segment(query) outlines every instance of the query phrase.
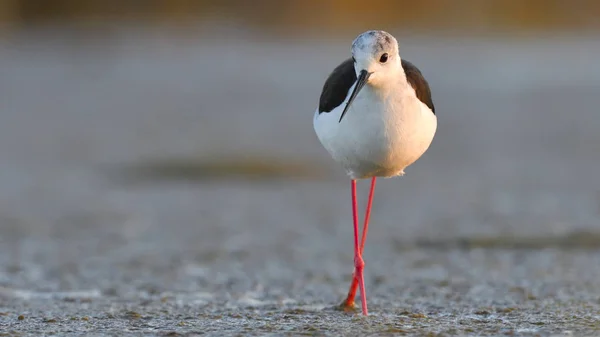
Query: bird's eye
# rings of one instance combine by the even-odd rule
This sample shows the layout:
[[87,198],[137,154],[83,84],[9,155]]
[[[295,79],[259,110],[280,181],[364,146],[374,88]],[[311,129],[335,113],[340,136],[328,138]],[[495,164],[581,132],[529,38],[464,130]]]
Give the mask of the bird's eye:
[[387,62],[388,58],[388,54],[386,53],[385,53],[381,55],[379,62],[383,63]]

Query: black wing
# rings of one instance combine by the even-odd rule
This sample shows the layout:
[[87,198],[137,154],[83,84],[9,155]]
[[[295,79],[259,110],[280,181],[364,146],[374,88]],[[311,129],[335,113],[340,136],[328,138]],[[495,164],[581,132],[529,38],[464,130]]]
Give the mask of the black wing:
[[427,81],[425,79],[419,69],[410,62],[403,59],[402,58],[401,63],[405,73],[408,81],[415,91],[417,98],[431,109],[435,115],[435,108],[432,100],[430,88]]
[[321,94],[319,104],[319,113],[329,112],[342,104],[348,94],[349,90],[356,81],[357,77],[355,72],[353,59],[350,58],[346,60],[334,69],[325,82]]
[[[319,103],[319,113],[329,112],[342,104],[348,94],[348,92],[357,79],[353,60],[349,58],[336,67],[326,80],[324,84]],[[410,62],[402,58],[401,63],[408,81],[415,91],[417,98],[429,107],[435,115],[435,108],[432,100],[430,88],[419,69]]]

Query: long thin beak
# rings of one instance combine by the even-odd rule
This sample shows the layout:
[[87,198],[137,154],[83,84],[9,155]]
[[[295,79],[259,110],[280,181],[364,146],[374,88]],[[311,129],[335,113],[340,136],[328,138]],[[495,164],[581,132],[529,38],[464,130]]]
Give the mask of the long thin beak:
[[371,74],[365,70],[361,70],[358,77],[355,87],[342,113],[339,120],[340,123],[342,119],[346,113],[351,104],[361,89],[363,88]]

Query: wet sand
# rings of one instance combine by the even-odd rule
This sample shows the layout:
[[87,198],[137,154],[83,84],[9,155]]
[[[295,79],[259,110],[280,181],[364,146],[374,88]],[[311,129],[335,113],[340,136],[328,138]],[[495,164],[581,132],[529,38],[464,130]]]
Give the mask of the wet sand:
[[[371,317],[333,310],[346,294],[352,268],[352,233],[348,181],[319,145],[312,129],[312,117],[324,77],[347,53],[352,35],[321,40],[268,41],[258,37],[175,37],[132,29],[103,40],[57,32],[27,33],[0,41],[0,333],[11,335],[208,335],[595,335],[599,329],[600,226],[599,131],[600,71],[594,58],[600,51],[600,39],[569,37],[520,41],[408,36],[401,38],[401,55],[417,64],[431,83],[440,129],[429,152],[400,178],[379,181],[365,254],[367,288]],[[360,201],[365,202],[367,182],[359,183]]]

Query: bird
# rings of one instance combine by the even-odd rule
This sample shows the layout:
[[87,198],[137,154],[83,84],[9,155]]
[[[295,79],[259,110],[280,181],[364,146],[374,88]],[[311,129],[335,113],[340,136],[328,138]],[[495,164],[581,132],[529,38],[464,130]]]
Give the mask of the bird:
[[[354,310],[357,287],[360,287],[361,313],[367,317],[368,311],[363,273],[365,265],[363,254],[377,177],[390,178],[404,175],[404,170],[420,158],[430,147],[437,129],[437,119],[429,85],[418,68],[412,63],[399,57],[399,44],[395,37],[383,30],[369,30],[357,36],[351,46],[351,56],[334,68],[325,81],[313,119],[314,130],[321,144],[333,159],[344,169],[350,180],[354,237],[354,268],[351,285],[346,298],[340,306],[346,310]],[[361,179],[370,179],[370,189],[366,207],[361,240],[359,234],[356,182]]]

